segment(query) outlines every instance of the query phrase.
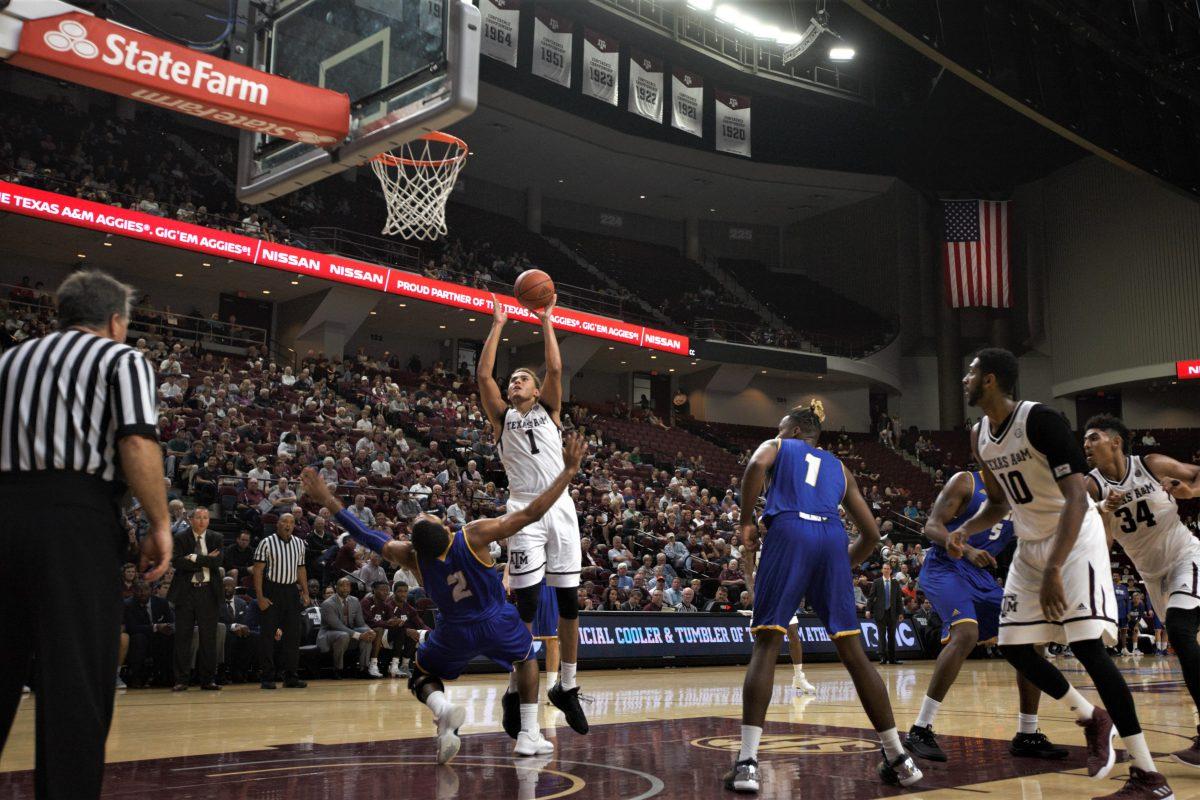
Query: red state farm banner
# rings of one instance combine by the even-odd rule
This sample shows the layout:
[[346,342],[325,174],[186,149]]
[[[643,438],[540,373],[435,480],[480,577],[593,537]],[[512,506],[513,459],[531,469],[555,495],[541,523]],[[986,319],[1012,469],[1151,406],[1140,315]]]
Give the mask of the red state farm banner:
[[189,49],[82,12],[76,12],[23,22],[18,49],[7,61],[13,65],[97,89],[243,129],[320,146],[334,145],[348,134],[349,125],[349,98],[345,94],[296,82]]
[[[433,279],[405,271],[267,241],[11,183],[0,181],[0,210],[207,254],[336,282],[409,297],[448,306],[490,313],[492,309],[490,292]],[[556,308],[551,318],[555,329],[688,356],[690,343],[686,336],[570,309]],[[535,315],[509,295],[497,295],[512,319],[538,325]]]

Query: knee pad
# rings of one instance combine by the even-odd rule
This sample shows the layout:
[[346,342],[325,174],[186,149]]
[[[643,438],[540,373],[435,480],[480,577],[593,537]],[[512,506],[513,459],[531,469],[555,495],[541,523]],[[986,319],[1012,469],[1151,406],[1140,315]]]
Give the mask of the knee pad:
[[540,585],[534,585],[515,590],[517,608],[523,622],[530,625],[535,619],[539,603],[540,591]]
[[572,620],[577,619],[579,613],[578,594],[576,588],[559,587],[555,587],[555,592],[559,610],[559,614],[562,619]]
[[1200,648],[1196,641],[1196,635],[1200,627],[1200,608],[1186,609],[1173,608],[1166,611],[1165,627],[1169,641],[1177,652],[1182,648]]
[[419,669],[414,668],[408,682],[408,687],[411,693],[420,700],[420,692],[426,687],[430,687],[432,691],[444,691],[444,685],[441,680],[434,676],[426,674]]

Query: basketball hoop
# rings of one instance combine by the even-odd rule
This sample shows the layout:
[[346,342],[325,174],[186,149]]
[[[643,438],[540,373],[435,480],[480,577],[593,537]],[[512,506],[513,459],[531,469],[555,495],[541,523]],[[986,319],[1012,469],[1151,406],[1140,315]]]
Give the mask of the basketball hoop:
[[392,152],[379,154],[371,159],[371,167],[380,181],[387,205],[387,219],[382,232],[386,235],[399,235],[406,239],[434,240],[446,234],[445,211],[446,202],[468,154],[468,146],[464,141],[450,134],[433,131],[402,145]]

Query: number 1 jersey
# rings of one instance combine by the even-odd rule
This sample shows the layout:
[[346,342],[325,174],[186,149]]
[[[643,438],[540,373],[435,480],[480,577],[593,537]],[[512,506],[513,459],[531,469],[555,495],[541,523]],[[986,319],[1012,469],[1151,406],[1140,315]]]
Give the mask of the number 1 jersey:
[[501,461],[508,477],[510,494],[534,497],[546,490],[564,470],[562,433],[543,404],[535,403],[527,413],[523,414],[511,407],[506,409],[498,442]]

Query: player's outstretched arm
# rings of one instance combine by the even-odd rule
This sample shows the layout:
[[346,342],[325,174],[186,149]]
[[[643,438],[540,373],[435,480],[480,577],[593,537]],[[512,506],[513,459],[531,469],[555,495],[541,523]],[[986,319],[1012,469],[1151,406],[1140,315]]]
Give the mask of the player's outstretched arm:
[[463,532],[470,547],[478,552],[486,548],[487,543],[508,538],[542,517],[562,495],[579,469],[587,445],[577,433],[569,433],[564,436],[564,468],[551,485],[521,510],[509,513],[496,518],[475,520],[464,527]]
[[562,398],[562,362],[558,343],[551,319],[557,300],[557,295],[554,295],[547,306],[534,312],[541,323],[545,347],[546,373],[540,391],[540,400],[549,410],[556,424],[561,424],[559,417]]
[[346,511],[340,501],[330,492],[328,487],[313,468],[309,467],[301,472],[301,483],[304,494],[324,506],[347,531],[356,542],[380,554],[391,563],[400,565],[411,569],[416,567],[416,561],[409,543],[396,541],[386,533],[365,527],[358,518]]
[[1200,465],[1182,463],[1168,456],[1160,454],[1150,454],[1143,458],[1144,463],[1161,483],[1167,493],[1178,500],[1200,497]]
[[741,520],[741,534],[743,546],[755,550],[758,546],[758,525],[755,516],[755,508],[764,486],[767,475],[774,464],[779,450],[780,440],[776,438],[762,442],[748,462],[742,479],[740,498]]
[[862,495],[854,477],[843,463],[842,468],[846,482],[846,487],[843,503],[847,513],[859,531],[859,536],[851,542],[848,548],[848,556],[852,565],[861,564],[874,552],[881,539],[881,535],[872,512]]
[[503,330],[508,318],[501,302],[492,293],[493,309],[493,323],[482,349],[476,371],[476,378],[480,393],[480,401],[492,424],[497,442],[502,432],[499,426],[503,419],[506,406],[493,375],[495,366],[496,355]]

